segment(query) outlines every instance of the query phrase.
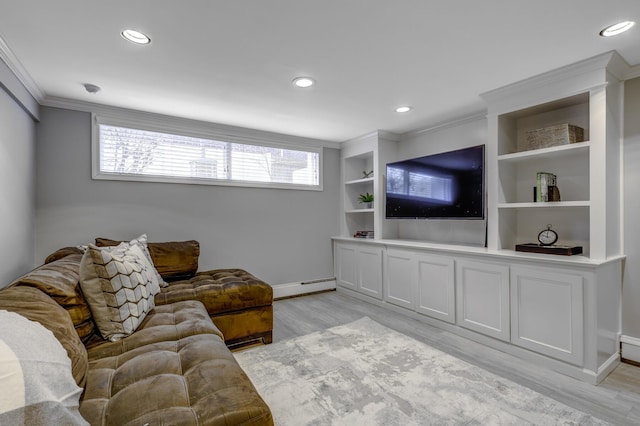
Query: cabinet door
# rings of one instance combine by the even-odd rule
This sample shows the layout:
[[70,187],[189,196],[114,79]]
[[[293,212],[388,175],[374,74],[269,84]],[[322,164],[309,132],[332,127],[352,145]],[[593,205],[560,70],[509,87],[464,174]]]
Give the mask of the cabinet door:
[[453,258],[434,255],[420,254],[415,255],[415,261],[417,272],[417,312],[451,323],[455,323],[455,292],[454,269],[454,262]]
[[580,365],[583,361],[583,277],[577,274],[562,273],[555,270],[536,269],[513,265],[511,286],[512,312],[512,322],[511,340],[513,344],[568,362]]
[[373,246],[360,246],[357,250],[357,262],[359,274],[358,285],[358,291],[378,299],[382,299],[382,248]]
[[357,249],[356,245],[337,243],[335,246],[334,261],[337,285],[353,290],[357,290],[358,286],[358,276],[357,257],[356,255]]
[[509,265],[490,263],[483,263],[464,260],[458,260],[456,271],[456,312],[458,325],[498,339],[508,341],[510,337],[509,325],[510,321],[509,314]]
[[416,266],[413,253],[403,250],[391,249],[387,249],[385,255],[385,266],[384,270],[385,276],[384,297],[385,301],[411,310],[415,310]]

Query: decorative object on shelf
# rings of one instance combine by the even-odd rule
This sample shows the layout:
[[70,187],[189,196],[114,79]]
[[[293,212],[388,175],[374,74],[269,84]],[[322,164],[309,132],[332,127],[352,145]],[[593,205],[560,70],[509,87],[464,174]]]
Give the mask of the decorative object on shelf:
[[557,178],[555,174],[546,172],[538,172],[536,178],[535,202],[541,202],[560,201],[560,195],[559,190],[557,187]]
[[516,244],[516,251],[536,253],[549,254],[570,256],[571,255],[575,255],[583,253],[583,249],[582,246],[567,246],[561,245],[543,246],[539,244],[533,243],[527,243],[523,244]]
[[562,255],[570,255],[581,254],[583,251],[582,246],[571,246],[555,245],[558,239],[558,234],[552,229],[552,225],[548,224],[546,229],[542,230],[538,235],[538,244],[534,243],[516,244],[516,251],[551,254]]
[[[548,186],[548,201],[551,202],[560,202],[561,200],[559,188],[556,186]],[[533,188],[533,202],[538,202],[537,188],[535,185]]]
[[354,238],[369,239],[373,239],[374,237],[374,231],[356,231],[356,232],[353,236]]
[[580,142],[584,141],[584,129],[575,125],[565,124],[558,125],[527,131],[525,132],[529,150],[537,149]]
[[558,239],[558,233],[551,229],[553,225],[548,224],[546,229],[541,231],[538,235],[538,240],[540,244],[544,246],[548,246],[552,245],[556,243]]
[[369,178],[373,176],[373,170],[372,170],[368,172],[366,170],[362,172],[363,174],[363,178]]
[[374,199],[373,195],[367,192],[364,194],[360,194],[358,198],[359,202],[359,203],[367,205],[366,206],[366,208],[371,208],[373,200]]

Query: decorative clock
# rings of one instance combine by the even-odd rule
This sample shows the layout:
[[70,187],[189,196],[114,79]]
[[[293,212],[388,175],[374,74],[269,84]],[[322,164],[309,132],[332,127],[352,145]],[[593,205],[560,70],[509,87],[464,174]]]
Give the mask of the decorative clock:
[[546,229],[541,231],[538,235],[538,240],[541,246],[548,246],[552,245],[556,243],[558,239],[558,235],[555,231],[551,229],[553,225],[548,224]]

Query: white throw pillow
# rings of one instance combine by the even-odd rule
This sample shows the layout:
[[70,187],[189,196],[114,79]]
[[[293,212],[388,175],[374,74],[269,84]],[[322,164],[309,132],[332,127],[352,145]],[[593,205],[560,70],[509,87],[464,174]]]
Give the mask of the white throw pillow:
[[132,244],[125,242],[115,247],[100,247],[90,244],[82,259],[80,267],[80,285],[91,310],[97,326],[102,336],[108,340],[115,341],[133,333],[148,314],[154,307],[154,296],[161,291],[152,265],[138,244]]
[[148,242],[146,233],[130,241],[129,244],[134,244],[138,245],[143,251],[153,269],[160,287],[166,287],[169,285],[164,280],[155,267],[153,260],[148,249]]

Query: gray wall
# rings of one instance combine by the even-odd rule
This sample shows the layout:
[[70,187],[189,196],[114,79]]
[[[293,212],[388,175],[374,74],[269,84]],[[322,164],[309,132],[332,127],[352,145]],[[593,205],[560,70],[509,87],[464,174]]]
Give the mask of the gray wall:
[[[464,148],[479,145],[486,144],[488,136],[488,126],[486,118],[480,116],[458,124],[434,129],[411,133],[403,135],[398,145],[397,160],[401,160]],[[453,244],[461,244],[481,246],[485,245],[486,225],[486,220],[398,220],[398,236],[402,239],[414,239]]]
[[4,287],[20,275],[32,269],[34,261],[34,230],[35,170],[34,166],[35,154],[35,124],[32,119],[18,103],[0,86],[0,192],[1,196],[0,209],[0,235],[2,239],[0,246],[0,287]]
[[338,210],[339,200],[339,150],[324,148],[324,191],[310,191],[176,184],[91,180],[91,129],[89,113],[47,107],[41,109],[41,122],[38,127],[37,148],[38,180],[36,200],[36,260],[41,262],[48,254],[60,247],[87,243],[97,236],[126,240],[147,232],[150,241],[161,241],[197,239],[201,245],[200,269],[241,267],[248,270],[271,284],[289,283],[334,276],[330,237],[339,234]]
[[640,187],[640,77],[625,82],[624,147],[623,161],[624,173],[624,187],[623,191],[624,203],[624,252],[627,256],[623,284],[622,315],[622,334],[640,339]]

